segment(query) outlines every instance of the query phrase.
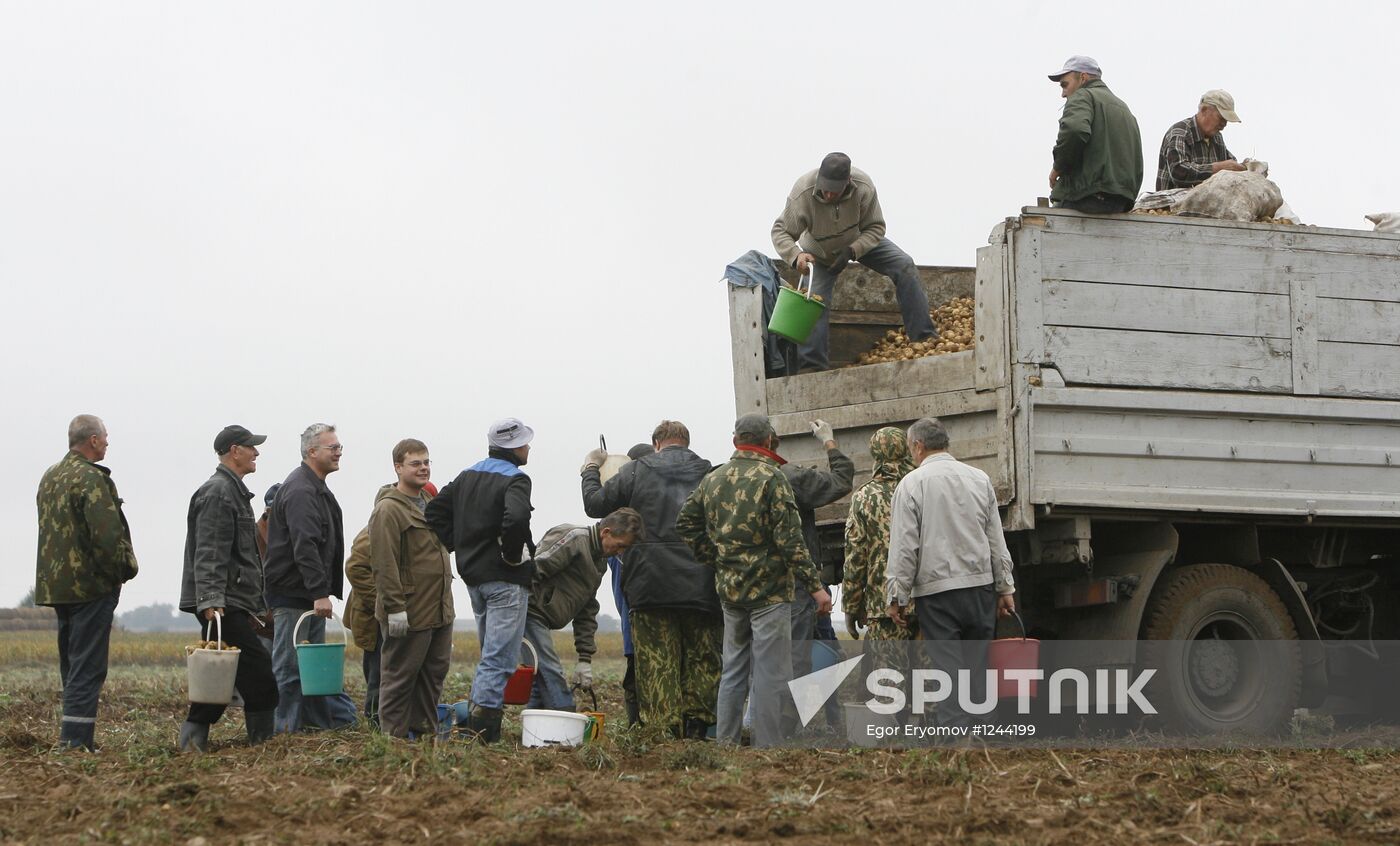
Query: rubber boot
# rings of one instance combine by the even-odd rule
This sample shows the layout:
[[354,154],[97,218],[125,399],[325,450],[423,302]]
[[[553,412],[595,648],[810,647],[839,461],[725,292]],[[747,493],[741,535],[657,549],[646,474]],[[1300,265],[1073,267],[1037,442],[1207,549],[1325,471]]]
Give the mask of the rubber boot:
[[209,724],[192,722],[187,720],[181,726],[178,741],[180,752],[196,752],[203,753],[208,751],[208,737],[210,728]]
[[257,745],[268,740],[273,736],[275,727],[275,710],[258,712],[245,712],[245,718],[248,740],[250,745]]
[[62,748],[81,749],[91,752],[97,751],[94,741],[95,735],[95,723],[81,723],[65,720],[61,724],[59,744]]
[[708,736],[709,724],[697,718],[686,717],[684,727],[684,738],[688,740],[705,741],[709,739]]
[[499,742],[501,733],[502,709],[498,708],[489,708],[473,705],[466,726],[466,734],[468,739],[484,743],[494,743]]

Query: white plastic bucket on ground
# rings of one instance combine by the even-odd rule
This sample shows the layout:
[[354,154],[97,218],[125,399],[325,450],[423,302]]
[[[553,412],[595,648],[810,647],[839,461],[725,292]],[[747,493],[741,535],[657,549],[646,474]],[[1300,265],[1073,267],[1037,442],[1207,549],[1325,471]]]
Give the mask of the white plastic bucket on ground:
[[844,714],[847,740],[857,746],[869,748],[885,746],[897,742],[899,725],[894,715],[877,714],[868,707],[865,702],[846,702],[841,704]]
[[[211,649],[205,648],[199,649],[187,647],[187,674],[190,703],[225,705],[230,703],[235,691],[236,672],[240,655],[239,650]],[[221,615],[215,614],[216,646],[222,642]],[[204,639],[209,640],[207,626]]]
[[526,709],[521,712],[522,730],[522,747],[537,747],[558,745],[567,746],[579,746],[584,742],[585,734],[589,721],[589,717],[578,713],[546,709]]

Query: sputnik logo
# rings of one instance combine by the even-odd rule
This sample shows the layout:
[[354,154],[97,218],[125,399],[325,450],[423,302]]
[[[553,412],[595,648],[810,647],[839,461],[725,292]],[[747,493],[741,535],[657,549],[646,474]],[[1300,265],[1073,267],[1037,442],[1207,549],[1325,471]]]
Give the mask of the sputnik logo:
[[849,675],[862,662],[862,656],[857,656],[831,666],[810,673],[788,682],[801,722],[804,727],[819,713]]

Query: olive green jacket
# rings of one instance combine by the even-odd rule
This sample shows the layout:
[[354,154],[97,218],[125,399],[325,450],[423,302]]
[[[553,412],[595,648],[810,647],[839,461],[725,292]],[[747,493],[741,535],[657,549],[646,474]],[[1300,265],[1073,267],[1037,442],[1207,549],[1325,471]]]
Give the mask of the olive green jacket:
[[1137,121],[1128,108],[1102,81],[1096,79],[1084,84],[1067,99],[1063,109],[1053,156],[1059,178],[1051,193],[1051,200],[1070,202],[1100,193],[1133,200],[1139,195],[1144,175],[1142,145]]
[[369,519],[370,558],[375,580],[375,616],[381,626],[385,626],[389,614],[407,612],[409,631],[422,631],[451,625],[455,617],[451,585],[453,576],[449,553],[427,522],[424,513],[412,499],[391,486],[386,492],[381,492]]
[[576,653],[580,661],[590,661],[596,652],[597,617],[600,609],[596,594],[607,571],[607,556],[603,553],[597,525],[583,526],[565,524],[551,528],[541,541],[534,559],[535,570],[529,601],[528,613],[542,621],[551,629],[558,630],[572,623]]
[[723,465],[705,477],[684,504],[676,520],[676,531],[695,553],[697,560],[716,569],[716,589],[723,604],[752,608],[792,601],[796,583],[813,592],[824,587],[803,538],[801,521],[791,485],[780,470],[777,457],[766,450],[742,447]]
[[36,497],[38,512],[38,546],[35,593],[35,604],[49,606],[89,602],[111,593],[136,575],[138,567],[120,497],[107,469],[71,451],[44,473]]

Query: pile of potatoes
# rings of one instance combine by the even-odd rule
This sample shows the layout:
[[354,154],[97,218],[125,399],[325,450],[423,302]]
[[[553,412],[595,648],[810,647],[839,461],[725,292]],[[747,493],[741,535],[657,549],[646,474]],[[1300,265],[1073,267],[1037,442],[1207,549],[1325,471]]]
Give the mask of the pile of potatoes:
[[229,645],[225,642],[210,640],[202,640],[186,647],[187,654],[200,649],[208,649],[212,650],[217,649],[236,652],[239,651],[238,647]]
[[969,350],[975,347],[974,298],[964,297],[952,300],[929,311],[938,332],[937,340],[911,343],[902,328],[888,331],[885,337],[876,343],[870,352],[861,355],[856,365],[851,366],[906,360]]

